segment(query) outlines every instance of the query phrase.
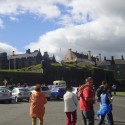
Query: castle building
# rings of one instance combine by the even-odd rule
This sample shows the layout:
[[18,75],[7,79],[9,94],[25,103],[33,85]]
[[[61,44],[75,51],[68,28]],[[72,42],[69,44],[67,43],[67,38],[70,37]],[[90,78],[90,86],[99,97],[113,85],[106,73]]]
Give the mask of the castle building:
[[111,59],[106,59],[106,58],[105,56],[103,61],[98,61],[97,66],[104,69],[113,70],[114,71],[114,75],[116,79],[124,79],[125,77],[125,61],[123,57],[123,56],[122,54],[121,59],[114,59],[114,56],[111,57]]
[[54,57],[49,57],[48,52],[44,52],[44,53],[43,57],[40,51],[41,50],[36,50],[33,52],[29,51],[31,50],[30,49],[26,50],[26,53],[22,54],[15,54],[14,50],[12,55],[8,55],[8,57],[6,52],[2,53],[0,53],[0,69],[18,69],[34,65],[38,64],[42,64],[41,63],[42,60],[47,61],[52,61],[50,62],[56,61],[54,55],[52,56]]
[[86,55],[82,53],[73,52],[72,49],[69,49],[64,58],[63,62],[66,63],[84,63],[86,65],[95,65],[96,59],[97,61],[96,57],[91,56],[91,51],[88,51],[88,55]]
[[114,59],[114,56],[111,57],[111,59],[106,59],[106,58],[105,56],[103,61],[101,58],[101,54],[99,52],[99,55],[95,57],[94,58],[91,54],[91,51],[88,51],[88,54],[86,55],[82,53],[73,52],[72,49],[69,49],[64,58],[62,62],[65,63],[74,63],[76,64],[81,63],[85,65],[95,65],[100,68],[104,69],[111,70],[114,72],[114,75],[116,79],[124,79],[125,77],[125,61],[122,54],[121,59]]

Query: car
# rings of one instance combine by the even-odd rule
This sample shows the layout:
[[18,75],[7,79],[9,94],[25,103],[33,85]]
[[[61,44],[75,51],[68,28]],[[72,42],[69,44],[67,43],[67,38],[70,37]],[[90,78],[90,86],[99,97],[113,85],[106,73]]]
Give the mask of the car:
[[42,91],[45,95],[48,100],[52,99],[51,98],[51,92],[48,86],[41,86],[41,89]]
[[66,86],[66,81],[60,80],[55,80],[54,82],[53,80],[53,85],[57,85]]
[[17,102],[21,101],[25,99],[25,100],[29,100],[31,94],[29,90],[27,88],[23,87],[15,87],[12,91],[12,96],[14,100],[15,98],[15,102]]
[[[48,101],[49,100],[51,99],[51,92],[48,86],[41,86],[41,90],[45,95]],[[33,86],[29,88],[29,90],[31,93],[32,95],[33,90],[34,92],[35,86]]]
[[51,99],[55,99],[58,100],[63,99],[63,95],[64,95],[66,91],[66,87],[58,86],[53,86],[51,89]]
[[61,85],[48,85],[48,86],[50,90],[54,87],[64,87]]
[[80,87],[71,87],[73,88],[72,92],[76,94],[77,94],[78,88]]
[[5,87],[0,87],[0,101],[4,102],[2,101],[8,101],[10,104],[12,101],[12,95],[11,91],[10,91]]
[[79,99],[80,99],[77,94],[79,87],[71,87],[73,88],[72,93],[76,94],[78,98]]
[[0,86],[0,88],[5,88],[9,90],[10,92],[10,88],[5,86]]

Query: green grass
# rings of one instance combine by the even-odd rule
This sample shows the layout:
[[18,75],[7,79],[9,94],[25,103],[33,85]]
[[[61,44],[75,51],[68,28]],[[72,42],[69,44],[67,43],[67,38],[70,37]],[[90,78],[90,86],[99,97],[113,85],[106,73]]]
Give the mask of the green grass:
[[58,63],[52,63],[49,65],[54,66],[62,66],[62,64]]
[[125,92],[116,92],[116,95],[125,95]]

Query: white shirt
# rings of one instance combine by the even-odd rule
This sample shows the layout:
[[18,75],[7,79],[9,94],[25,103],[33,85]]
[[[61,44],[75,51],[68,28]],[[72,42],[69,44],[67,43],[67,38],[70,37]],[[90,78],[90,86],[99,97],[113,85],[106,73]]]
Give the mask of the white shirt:
[[114,89],[116,89],[116,85],[114,83],[112,87]]
[[63,97],[64,101],[64,112],[72,112],[76,110],[77,109],[78,99],[77,95],[69,91],[67,91],[64,95]]

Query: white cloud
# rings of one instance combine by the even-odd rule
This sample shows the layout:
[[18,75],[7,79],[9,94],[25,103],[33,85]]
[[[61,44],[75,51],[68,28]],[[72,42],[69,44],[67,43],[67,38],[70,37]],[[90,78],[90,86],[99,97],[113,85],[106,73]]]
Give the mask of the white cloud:
[[51,18],[58,17],[60,14],[60,12],[57,6],[56,6],[54,1],[50,0],[45,1],[43,0],[29,0],[31,1],[27,0],[12,0],[14,1],[6,0],[0,0],[0,14],[3,15],[17,15],[25,13],[28,11],[29,12],[40,16],[44,16],[46,18]]
[[[63,28],[53,31],[47,33],[39,38],[38,42],[34,42],[29,45],[27,45],[27,48],[31,48],[31,50],[34,50],[34,47],[38,49],[39,49],[40,47],[42,52],[47,51],[52,55],[54,53],[56,53],[57,56],[62,56],[63,58],[65,54],[68,49],[72,47],[73,51],[83,52],[83,53],[87,54],[88,50],[91,50],[93,55],[97,55],[101,52],[103,56],[107,55],[109,57],[112,55],[118,55],[123,54],[125,50],[124,45],[125,47],[124,37],[125,39],[125,33],[124,35],[125,30],[124,26],[124,22],[119,19],[118,19],[113,22],[108,18],[106,17],[104,17],[97,20],[86,24],[68,27],[69,28]],[[60,50],[61,47],[61,52]]]
[[0,42],[0,53],[5,52],[7,52],[8,55],[12,55],[13,50],[14,51],[19,54],[20,53],[22,52],[20,52],[14,47],[13,47],[10,45],[6,43],[2,42]]
[[18,18],[11,16],[10,15],[10,20],[17,22],[18,22]]
[[33,42],[26,46],[26,48],[30,48],[31,50],[38,49],[40,48],[42,52],[47,51],[52,55],[53,54],[59,58],[64,56],[67,50],[70,48],[74,51],[82,52],[86,54],[88,50],[91,50],[94,55],[97,55],[98,53],[102,53],[102,56],[106,56],[110,57],[112,55],[119,56],[123,54],[124,55],[125,50],[124,45],[125,47],[125,41],[124,43],[125,37],[125,9],[124,4],[125,6],[125,1],[123,0],[116,1],[112,0],[108,1],[108,0],[67,0],[29,0],[12,0],[14,1],[6,0],[0,0],[0,14],[5,15],[9,15],[15,16],[18,14],[20,14],[28,12],[35,14],[41,17],[41,16],[45,19],[53,19],[58,18],[57,23],[62,25],[62,28],[57,29],[46,33],[45,34],[40,36],[38,40],[38,41]]
[[[83,21],[80,25],[74,26],[76,25],[73,25],[67,28],[67,25],[66,26],[65,28],[59,29],[55,31],[50,32],[40,37],[39,41],[33,44],[34,46],[38,46],[51,53],[55,53],[59,56],[60,55],[59,50],[60,46],[62,51],[61,53],[63,57],[69,48],[72,48],[74,52],[75,51],[86,53],[90,50],[92,51],[92,54],[96,56],[98,53],[102,53],[103,56],[107,56],[110,58],[111,55],[116,55],[116,57],[121,56],[119,55],[124,54],[125,48],[124,49],[125,44],[124,39],[125,41],[125,33],[124,35],[125,30],[124,25],[125,25],[124,18],[124,13],[123,13],[125,9],[122,7],[122,3],[120,4],[116,3],[115,2],[113,7],[107,6],[107,3],[104,1],[89,1],[81,0],[77,1],[72,1],[68,6],[73,8],[68,12],[71,14],[67,14],[62,17],[62,21],[64,24],[73,24],[77,18],[80,22],[83,16]],[[91,13],[93,17],[93,21],[88,23],[85,20],[86,17],[84,16],[88,14],[89,13]],[[30,43],[29,48],[33,48],[33,47]],[[50,48],[54,48],[52,52]],[[120,8],[122,8],[120,13]],[[120,6],[115,6],[118,5]],[[114,11],[115,8],[115,13]]]
[[4,24],[2,19],[0,19],[0,28],[3,28],[4,26]]

